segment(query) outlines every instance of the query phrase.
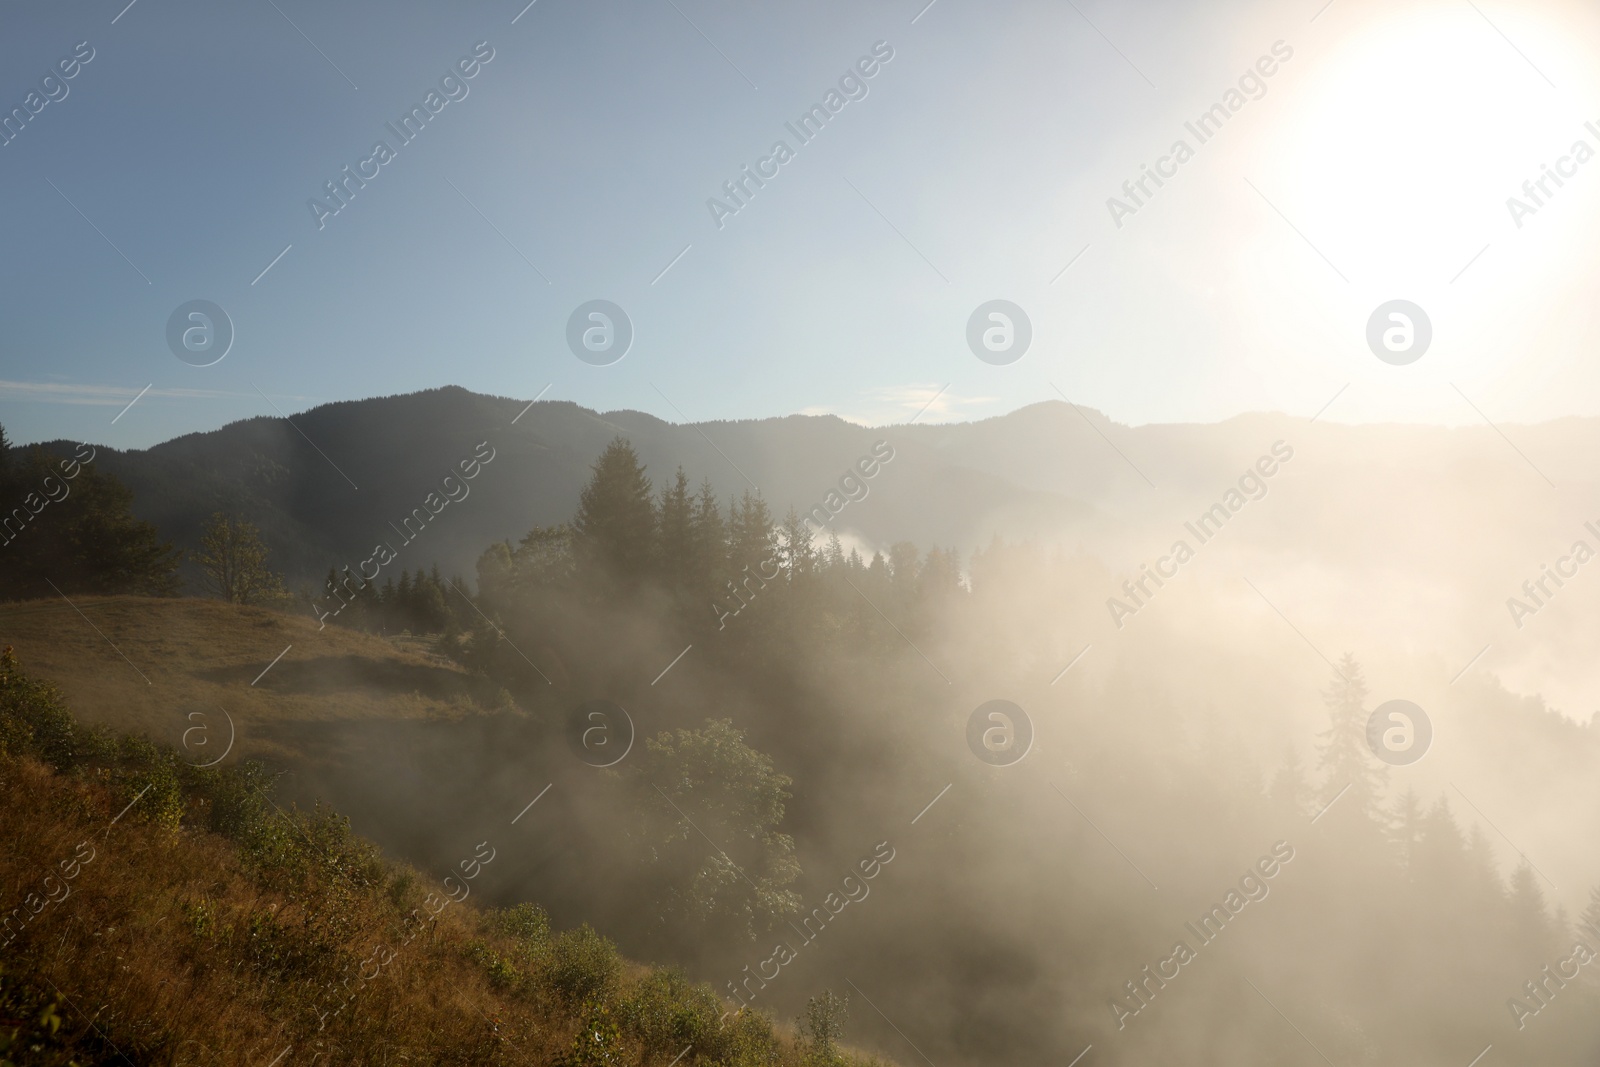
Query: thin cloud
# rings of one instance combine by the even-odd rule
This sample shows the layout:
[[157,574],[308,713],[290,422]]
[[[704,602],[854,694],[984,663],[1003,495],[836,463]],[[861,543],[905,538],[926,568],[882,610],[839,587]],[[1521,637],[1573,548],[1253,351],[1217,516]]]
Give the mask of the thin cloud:
[[[143,387],[96,384],[11,381],[0,379],[0,399],[60,404],[100,406],[124,406],[140,394]],[[201,399],[250,398],[254,394],[184,388],[149,388],[145,398]],[[280,398],[295,401],[308,401],[317,399],[313,397],[290,396]]]

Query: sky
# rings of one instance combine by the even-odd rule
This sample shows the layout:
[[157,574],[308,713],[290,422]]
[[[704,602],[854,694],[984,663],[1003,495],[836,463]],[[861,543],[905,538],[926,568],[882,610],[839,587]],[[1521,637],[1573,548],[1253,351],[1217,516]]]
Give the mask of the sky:
[[[1064,396],[1127,424],[1217,421],[1245,411],[1282,411],[1338,421],[1500,425],[1600,413],[1600,368],[1592,358],[1600,185],[1600,131],[1600,15],[1569,2],[1315,0],[1246,4],[881,0],[774,7],[705,0],[474,0],[444,4],[71,0],[6,12],[0,50],[0,115],[22,109],[0,150],[1,266],[0,419],[15,442],[67,437],[135,448],[245,418],[452,384],[499,395],[641,410],[673,422],[829,413],[868,423],[978,419]],[[579,357],[568,343],[569,319],[595,299],[621,308],[633,337],[621,359]],[[1408,363],[1383,359],[1368,339],[1369,322],[1397,299],[1422,310],[1432,338]],[[388,128],[432,93],[435,112],[408,142]],[[215,360],[223,326],[183,317],[201,299],[222,308],[234,338]],[[195,321],[202,354],[179,359],[167,333]],[[340,205],[325,190],[345,169],[371,176]],[[723,191],[747,167],[770,174],[738,202]],[[1013,305],[1009,350],[981,305]],[[790,129],[816,104],[830,117],[808,140]],[[968,338],[993,326],[1003,352],[982,359]],[[1219,103],[1218,119],[1203,140],[1189,127]]]

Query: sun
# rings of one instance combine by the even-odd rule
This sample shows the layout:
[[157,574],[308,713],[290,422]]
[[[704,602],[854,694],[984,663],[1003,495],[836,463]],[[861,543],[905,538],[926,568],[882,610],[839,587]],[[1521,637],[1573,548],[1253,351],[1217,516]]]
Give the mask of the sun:
[[1445,279],[1493,234],[1507,231],[1505,200],[1566,152],[1583,129],[1579,104],[1588,94],[1582,73],[1585,61],[1573,53],[1571,37],[1556,30],[1593,17],[1536,9],[1489,9],[1461,0],[1379,11],[1353,9],[1348,30],[1320,55],[1284,143],[1282,189],[1309,233],[1329,247],[1329,255],[1372,281],[1418,277]]

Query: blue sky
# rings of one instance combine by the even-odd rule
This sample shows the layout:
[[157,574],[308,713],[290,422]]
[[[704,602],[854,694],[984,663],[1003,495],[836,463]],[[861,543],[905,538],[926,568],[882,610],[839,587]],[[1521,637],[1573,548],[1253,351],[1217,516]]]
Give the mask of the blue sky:
[[[699,0],[308,4],[305,0],[208,5],[190,0],[70,1],[3,16],[0,110],[15,108],[83,40],[95,55],[0,153],[4,194],[0,418],[15,441],[71,436],[132,448],[250,416],[443,385],[650,412],[672,421],[832,412],[862,421],[905,421],[938,393],[925,419],[977,419],[1064,394],[1124,422],[1210,421],[1257,409],[1338,419],[1500,423],[1596,413],[1600,373],[1591,366],[1600,162],[1586,163],[1517,227],[1505,201],[1600,123],[1597,16],[1568,3],[1283,4],[882,2],[779,7]],[[495,57],[321,230],[306,203],[377,140],[482,41]],[[237,332],[227,358],[205,368],[177,360],[164,340],[168,315],[193,298],[221,304]],[[1434,323],[1431,351],[1404,368],[1377,361],[1363,340],[1369,314],[1395,297],[1421,304]],[[596,297],[625,308],[636,338],[621,362],[592,367],[566,349],[567,316]],[[1019,362],[993,367],[967,350],[967,317],[990,299],[1012,300],[1032,319],[1033,345]],[[894,55],[807,145],[786,130],[881,40]],[[1294,53],[1205,145],[1185,130],[1280,41]],[[796,155],[720,229],[706,203],[782,138]],[[1117,227],[1106,202],[1183,137],[1195,155]]]

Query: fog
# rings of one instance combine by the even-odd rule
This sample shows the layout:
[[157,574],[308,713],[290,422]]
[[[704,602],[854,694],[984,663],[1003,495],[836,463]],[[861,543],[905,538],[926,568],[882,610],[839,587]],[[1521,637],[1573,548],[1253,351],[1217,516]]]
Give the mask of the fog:
[[[1520,459],[1444,450],[1429,461],[1483,471],[1455,486],[1431,484],[1423,517],[1393,471],[1344,469],[1319,446],[1330,440],[1388,448],[1404,429],[1309,429],[1312,446],[1268,438],[1196,467],[1194,490],[1122,515],[1116,545],[1039,536],[958,547],[956,557],[882,545],[893,566],[827,562],[826,529],[814,531],[815,560],[779,531],[768,560],[731,568],[742,597],[657,562],[626,578],[597,570],[580,537],[480,566],[478,601],[504,631],[477,624],[461,657],[512,689],[516,709],[452,721],[332,725],[300,741],[322,755],[285,779],[286,796],[328,799],[392,852],[445,870],[466,841],[510,841],[488,891],[496,903],[539,900],[559,925],[596,924],[636,957],[681,965],[737,1007],[793,1018],[823,988],[851,996],[850,1041],[901,1061],[1030,1063],[1089,1054],[1116,1063],[1393,1059],[1465,1063],[1490,1043],[1532,1062],[1568,1062],[1595,1049],[1589,977],[1557,987],[1541,974],[1594,940],[1589,892],[1600,866],[1580,843],[1596,833],[1595,739],[1586,716],[1553,710],[1531,677],[1566,695],[1587,693],[1591,663],[1565,626],[1584,624],[1582,573],[1518,632],[1496,572],[1528,573],[1586,531],[1536,528],[1483,502],[1483,482],[1513,475]],[[786,885],[753,831],[713,783],[721,764],[694,770],[651,752],[646,740],[725,718],[791,782],[775,829],[791,837],[800,877]],[[673,906],[689,872],[660,860],[676,848],[719,887],[708,911]],[[871,509],[916,459],[903,445],[845,517]],[[572,718],[590,700],[615,701],[632,720],[631,748],[619,721]],[[1385,718],[1369,740],[1369,717],[1391,699],[1420,707],[1426,724]],[[1380,759],[1381,734],[1400,722],[1399,752]],[[1013,702],[1005,720],[974,715],[993,700]],[[795,903],[748,909],[787,887]],[[1528,980],[1550,982],[1540,1017]],[[1228,516],[1193,525],[1213,502]]]

